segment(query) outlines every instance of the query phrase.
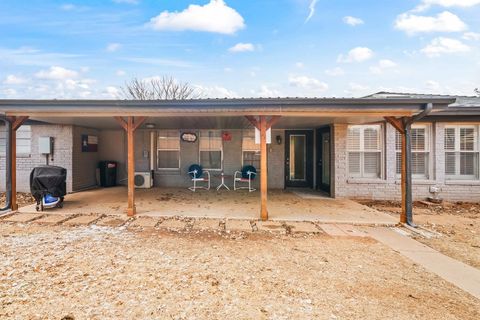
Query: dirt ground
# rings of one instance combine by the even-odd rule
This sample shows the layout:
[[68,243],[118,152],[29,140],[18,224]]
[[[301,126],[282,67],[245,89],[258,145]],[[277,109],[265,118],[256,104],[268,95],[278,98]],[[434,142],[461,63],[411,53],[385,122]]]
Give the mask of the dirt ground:
[[239,236],[224,236],[212,233],[182,234],[154,231],[134,231],[123,228],[45,226],[32,224],[16,224],[0,223],[0,318],[18,319],[116,319],[160,318],[175,319],[344,319],[480,319],[480,301],[401,256],[383,245],[368,238],[332,238],[325,235],[281,236],[254,234]]
[[[27,193],[17,192],[17,202],[19,206],[20,207],[21,207],[35,203],[35,199],[32,197],[30,193]],[[1,193],[0,194],[0,205],[2,208],[5,204],[5,198],[6,194],[3,192]]]
[[[414,223],[428,229],[436,232],[441,235],[437,237],[427,238],[420,236],[416,236],[415,239],[451,257],[477,268],[480,268],[480,203],[455,203],[445,202],[441,204],[433,204],[425,202],[416,202],[414,205]],[[381,211],[387,212],[397,217],[401,210],[400,202],[382,201],[362,201],[362,203]]]

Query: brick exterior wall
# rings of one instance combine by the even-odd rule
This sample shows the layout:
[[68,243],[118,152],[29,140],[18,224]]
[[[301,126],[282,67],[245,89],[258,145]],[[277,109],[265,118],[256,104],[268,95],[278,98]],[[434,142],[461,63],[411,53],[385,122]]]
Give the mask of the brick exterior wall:
[[[17,157],[17,191],[26,192],[30,192],[29,179],[31,170],[35,167],[46,164],[46,156],[38,153],[38,137],[54,137],[54,152],[49,158],[49,164],[63,167],[67,169],[67,192],[72,191],[72,155],[73,127],[69,125],[31,125],[31,154]],[[1,191],[5,190],[5,155],[1,155],[0,160],[0,175]]]
[[[381,179],[353,179],[348,177],[347,136],[347,124],[337,124],[333,125],[334,147],[332,157],[335,163],[334,168],[334,182],[332,186],[332,195],[337,198],[369,199],[382,200],[401,200],[401,190],[400,179],[396,174],[395,130],[391,125],[384,123],[384,144],[383,175]],[[426,180],[413,179],[413,200],[422,200],[432,195],[429,191],[431,186],[435,186],[441,189],[439,196],[447,201],[480,201],[480,181],[454,181],[445,179],[444,127],[446,123],[431,123],[431,130],[432,143],[431,152],[431,163],[430,177]]]

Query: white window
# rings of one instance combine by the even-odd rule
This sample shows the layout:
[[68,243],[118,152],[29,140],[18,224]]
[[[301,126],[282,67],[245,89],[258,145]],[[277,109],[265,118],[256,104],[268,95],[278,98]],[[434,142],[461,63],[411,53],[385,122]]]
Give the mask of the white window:
[[478,130],[477,126],[471,125],[449,125],[445,127],[444,137],[445,157],[445,174],[448,179],[465,179],[469,180],[478,179],[478,168],[479,164],[478,145]]
[[255,144],[255,130],[244,130],[242,140],[242,166],[247,165],[251,165],[259,171],[260,165],[260,144]]
[[[430,170],[430,126],[426,125],[412,125],[411,132],[411,142],[412,164],[412,178],[423,179],[428,179]],[[397,176],[401,174],[402,143],[402,135],[396,130],[396,139],[395,143],[396,149],[396,170]]]
[[157,149],[157,168],[160,169],[169,170],[180,169],[180,138],[178,130],[158,130]]
[[199,140],[199,161],[204,169],[220,170],[222,169],[223,155],[222,142],[222,138],[221,131],[217,130],[201,130]]
[[[23,125],[18,128],[16,135],[16,152],[17,156],[29,156],[31,153],[31,126],[27,125]],[[6,148],[6,129],[3,125],[0,132],[0,154],[5,156]]]
[[382,138],[381,134],[382,130],[382,125],[356,125],[348,127],[347,145],[348,157],[348,169],[350,177],[367,178],[380,178],[382,170]]

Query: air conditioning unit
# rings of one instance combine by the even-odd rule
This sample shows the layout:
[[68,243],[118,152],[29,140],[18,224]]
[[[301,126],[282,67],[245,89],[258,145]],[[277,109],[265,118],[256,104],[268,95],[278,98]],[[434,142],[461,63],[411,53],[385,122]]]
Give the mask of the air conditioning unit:
[[136,188],[151,188],[153,185],[153,178],[151,174],[151,172],[136,172],[134,178],[135,189]]

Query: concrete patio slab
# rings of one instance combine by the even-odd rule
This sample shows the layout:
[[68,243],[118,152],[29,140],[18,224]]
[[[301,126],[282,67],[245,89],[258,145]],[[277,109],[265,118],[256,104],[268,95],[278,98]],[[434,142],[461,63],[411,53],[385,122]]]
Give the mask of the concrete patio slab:
[[62,215],[47,215],[39,219],[33,221],[34,223],[50,225],[57,225],[63,223],[69,219],[73,217],[72,216]]
[[100,215],[82,215],[66,221],[63,224],[72,226],[81,225],[89,225],[97,220],[102,216]]
[[228,231],[235,231],[248,232],[252,232],[252,227],[249,220],[236,220],[232,219],[230,220],[226,220],[225,225],[225,229]]
[[421,265],[428,270],[436,274],[442,278],[474,296],[480,300],[480,270],[463,263],[459,261],[444,255],[437,251],[411,238],[394,231],[388,228],[368,228],[366,227],[362,229],[370,236],[393,249],[416,263]]
[[[260,213],[259,192],[228,191],[224,190],[220,192],[202,190],[194,193],[186,189],[170,188],[136,189],[136,200],[137,216],[166,217],[180,216],[194,218],[206,218],[252,220],[258,219]],[[293,190],[268,190],[268,203],[269,219],[273,221],[283,221],[354,224],[375,225],[394,225],[398,222],[396,218],[348,199],[332,199],[320,194],[315,197],[316,191],[309,191],[313,195],[306,197],[295,194]],[[70,194],[65,198],[64,207],[49,210],[49,214],[97,214],[125,216],[125,210],[127,203],[127,187],[120,186],[111,188],[96,189]],[[18,209],[23,213],[36,213],[34,204]]]
[[320,229],[316,227],[316,225],[310,222],[287,222],[286,224],[290,229],[292,233],[321,233]]
[[96,225],[110,227],[119,227],[125,224],[130,218],[126,216],[106,216],[95,223]]
[[130,223],[129,227],[148,228],[153,228],[159,223],[159,219],[157,219],[149,217],[138,217],[138,218],[134,220]]
[[18,214],[15,214],[11,215],[4,219],[1,220],[7,222],[25,223],[30,222],[43,216],[45,214],[41,213],[22,213]]
[[348,234],[337,226],[338,225],[332,224],[320,224],[319,227],[327,234],[334,237],[343,236],[343,237],[348,236]]
[[340,224],[335,225],[335,226],[344,232],[349,236],[358,237],[367,237],[368,235],[367,233],[359,230],[352,225],[342,224]]
[[194,230],[219,230],[220,228],[220,224],[221,220],[217,219],[199,219],[194,222],[193,227]]
[[187,226],[187,222],[185,221],[174,219],[166,219],[158,226],[161,228],[162,228],[174,231],[179,231],[184,230]]
[[268,232],[275,233],[286,234],[286,229],[283,224],[282,222],[276,221],[257,221],[255,222],[257,230],[263,232]]

